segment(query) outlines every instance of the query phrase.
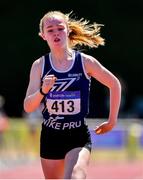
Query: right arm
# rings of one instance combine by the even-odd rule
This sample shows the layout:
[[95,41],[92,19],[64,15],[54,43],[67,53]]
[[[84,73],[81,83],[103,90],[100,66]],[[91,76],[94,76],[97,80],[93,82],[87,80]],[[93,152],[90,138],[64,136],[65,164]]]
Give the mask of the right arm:
[[[24,101],[24,108],[25,112],[29,113],[35,111],[39,106],[44,96],[40,93],[41,82],[42,66],[43,62],[42,59],[37,59],[33,64],[31,68],[30,74],[30,78],[29,83],[26,94]],[[56,78],[55,76],[51,74],[52,75],[45,75],[45,76],[42,81],[43,81],[42,86],[42,92],[46,95],[53,86],[56,80]]]
[[28,113],[32,112],[38,108],[42,99],[43,99],[43,95],[40,93],[39,88],[40,90],[41,81],[42,65],[42,61],[43,60],[39,59],[35,61],[32,65],[30,73],[29,82],[29,83],[26,94],[24,101],[24,110]]

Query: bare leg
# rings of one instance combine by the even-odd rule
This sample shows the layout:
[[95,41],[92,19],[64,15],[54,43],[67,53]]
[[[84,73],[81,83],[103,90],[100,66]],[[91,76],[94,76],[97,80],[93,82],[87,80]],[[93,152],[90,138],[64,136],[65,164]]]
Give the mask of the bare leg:
[[86,177],[87,169],[88,163],[89,165],[90,155],[90,151],[85,148],[75,148],[68,152],[65,158],[65,170],[64,179],[85,179]]
[[41,162],[43,171],[45,178],[46,179],[61,179],[63,178],[64,170],[64,160],[52,160],[41,158]]

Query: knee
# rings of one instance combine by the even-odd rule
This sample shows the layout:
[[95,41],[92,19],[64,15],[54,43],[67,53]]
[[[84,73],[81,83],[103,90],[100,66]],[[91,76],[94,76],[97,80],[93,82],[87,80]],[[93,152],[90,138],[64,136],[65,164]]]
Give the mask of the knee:
[[76,165],[73,169],[71,177],[71,179],[86,179],[86,173],[84,168],[79,165]]

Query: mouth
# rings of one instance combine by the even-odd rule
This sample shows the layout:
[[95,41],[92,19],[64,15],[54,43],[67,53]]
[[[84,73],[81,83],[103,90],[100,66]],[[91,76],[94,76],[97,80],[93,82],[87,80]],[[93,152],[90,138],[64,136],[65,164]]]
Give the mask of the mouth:
[[59,42],[60,40],[60,38],[56,38],[55,37],[54,42]]

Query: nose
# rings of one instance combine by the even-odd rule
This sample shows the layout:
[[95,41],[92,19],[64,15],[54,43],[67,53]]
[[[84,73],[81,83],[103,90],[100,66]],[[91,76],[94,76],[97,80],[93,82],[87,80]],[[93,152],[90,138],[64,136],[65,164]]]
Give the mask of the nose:
[[59,34],[59,33],[56,29],[54,32],[54,36],[58,36]]

